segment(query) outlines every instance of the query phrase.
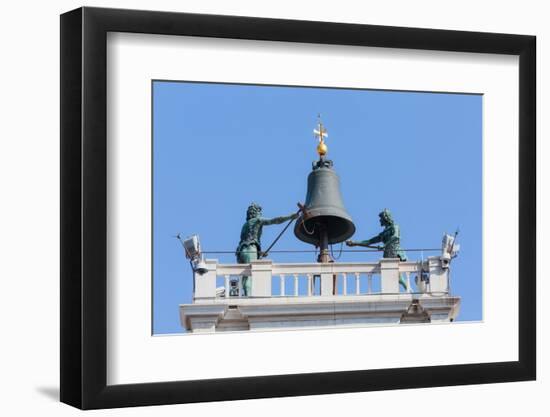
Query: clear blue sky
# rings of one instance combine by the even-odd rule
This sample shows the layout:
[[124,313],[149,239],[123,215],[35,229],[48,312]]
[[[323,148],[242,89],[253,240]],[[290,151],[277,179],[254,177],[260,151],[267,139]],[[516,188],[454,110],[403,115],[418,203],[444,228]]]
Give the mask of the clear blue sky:
[[[153,333],[159,334],[184,332],[179,320],[178,304],[192,302],[192,274],[180,244],[173,236],[180,232],[185,236],[199,233],[204,250],[235,250],[247,208],[252,201],[263,205],[265,218],[295,212],[297,202],[305,200],[307,176],[316,157],[313,132],[319,112],[328,131],[328,155],[340,177],[344,202],[356,225],[354,240],[367,239],[381,231],[377,214],[384,208],[390,209],[401,228],[402,248],[439,248],[444,233],[460,228],[461,254],[453,261],[452,293],[463,298],[459,320],[480,320],[482,316],[482,187],[482,96],[478,95],[287,87],[153,81],[153,246]],[[313,249],[295,237],[291,226],[274,249]],[[276,262],[315,262],[314,254],[273,254],[269,257]],[[381,255],[343,253],[341,261],[373,261]],[[264,227],[263,248],[267,247],[284,225]],[[223,262],[235,262],[234,255],[209,255]],[[420,253],[409,252],[409,260],[419,259]]]

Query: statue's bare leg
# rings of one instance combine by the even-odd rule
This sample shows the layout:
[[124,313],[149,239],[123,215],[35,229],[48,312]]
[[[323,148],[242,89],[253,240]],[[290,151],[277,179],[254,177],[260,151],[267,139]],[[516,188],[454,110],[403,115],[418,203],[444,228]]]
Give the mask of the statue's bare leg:
[[[241,251],[240,258],[240,263],[245,263],[247,264],[258,259],[257,247],[254,244],[249,246],[244,246]],[[247,276],[243,276],[242,281],[243,291],[243,295],[248,297],[251,293],[251,289],[252,283],[251,277]]]

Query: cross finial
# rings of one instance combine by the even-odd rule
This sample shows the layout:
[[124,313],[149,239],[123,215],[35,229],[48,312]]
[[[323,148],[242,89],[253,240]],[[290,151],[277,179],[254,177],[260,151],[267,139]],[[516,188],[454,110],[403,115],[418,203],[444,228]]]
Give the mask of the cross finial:
[[322,123],[320,114],[318,114],[318,122],[317,129],[314,129],[314,135],[318,138],[319,142],[319,144],[317,147],[317,151],[320,156],[324,156],[327,152],[328,149],[324,141],[324,139],[329,136],[328,135],[326,128],[324,127]]
[[322,123],[320,114],[318,114],[318,120],[317,129],[314,129],[314,133],[315,135],[319,140],[319,142],[323,142],[325,137],[329,137],[326,129],[323,125]]

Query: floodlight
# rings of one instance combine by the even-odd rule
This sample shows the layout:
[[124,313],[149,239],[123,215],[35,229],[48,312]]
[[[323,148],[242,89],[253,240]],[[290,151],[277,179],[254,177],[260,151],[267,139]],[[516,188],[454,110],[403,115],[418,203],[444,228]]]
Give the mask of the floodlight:
[[193,235],[181,241],[185,252],[186,258],[190,260],[191,265],[194,271],[200,274],[206,273],[207,269],[202,256],[200,241],[198,235]]

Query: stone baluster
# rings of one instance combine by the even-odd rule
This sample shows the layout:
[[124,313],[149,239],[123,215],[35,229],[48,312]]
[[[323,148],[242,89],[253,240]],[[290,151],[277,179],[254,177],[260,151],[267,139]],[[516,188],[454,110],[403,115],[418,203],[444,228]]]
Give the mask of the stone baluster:
[[230,295],[230,275],[225,275],[225,296],[227,299]]
[[370,273],[368,274],[367,285],[367,292],[368,294],[372,294],[372,275],[374,274]]
[[342,293],[343,295],[347,295],[347,275],[346,273],[342,273],[342,280],[343,278],[342,285]]
[[243,277],[244,276],[240,275],[238,277],[238,296],[240,297],[244,295],[243,282]]

